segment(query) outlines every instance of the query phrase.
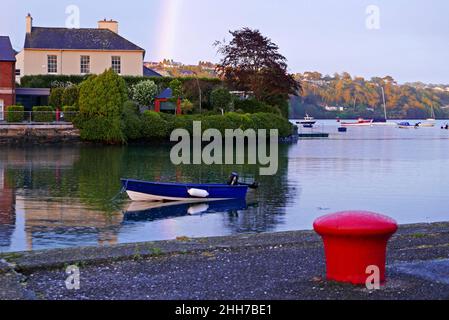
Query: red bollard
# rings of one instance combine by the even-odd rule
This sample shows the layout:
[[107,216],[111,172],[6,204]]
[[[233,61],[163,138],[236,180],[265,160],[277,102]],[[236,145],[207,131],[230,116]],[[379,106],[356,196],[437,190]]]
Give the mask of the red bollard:
[[56,122],[59,122],[60,120],[60,111],[58,107],[56,110]]
[[374,213],[361,211],[350,211],[332,214],[317,219],[314,223],[314,228],[317,233],[322,236],[324,242],[326,259],[327,273],[327,279],[339,282],[350,283],[357,285],[365,284],[372,271],[368,271],[370,266],[378,267],[380,272],[380,282],[384,283],[386,279],[385,275],[386,263],[386,250],[388,241],[391,237],[398,229],[396,221],[386,216]]

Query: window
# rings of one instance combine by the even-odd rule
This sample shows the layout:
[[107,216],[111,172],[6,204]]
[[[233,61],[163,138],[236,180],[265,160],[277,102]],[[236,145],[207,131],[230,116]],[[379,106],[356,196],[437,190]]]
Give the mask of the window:
[[15,75],[18,76],[22,75],[21,74],[21,70],[20,69],[16,69],[15,71]]
[[80,70],[81,74],[89,74],[90,72],[90,56],[81,56],[80,65]]
[[121,74],[121,57],[119,56],[112,56],[112,70],[116,72],[117,74]]
[[57,56],[55,55],[48,55],[48,73],[57,73]]

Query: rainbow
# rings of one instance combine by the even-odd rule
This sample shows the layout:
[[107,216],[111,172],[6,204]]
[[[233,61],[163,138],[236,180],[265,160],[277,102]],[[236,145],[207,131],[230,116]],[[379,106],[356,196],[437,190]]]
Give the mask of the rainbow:
[[157,40],[157,44],[154,52],[153,59],[159,61],[165,58],[174,58],[175,51],[176,47],[178,22],[181,17],[180,16],[184,2],[184,0],[161,0],[159,12],[158,16],[159,20],[156,28],[157,32],[156,36]]

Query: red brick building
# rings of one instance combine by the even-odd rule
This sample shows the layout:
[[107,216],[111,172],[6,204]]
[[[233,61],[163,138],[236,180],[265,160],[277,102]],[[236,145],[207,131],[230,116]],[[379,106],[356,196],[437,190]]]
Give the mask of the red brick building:
[[6,107],[15,104],[15,67],[16,61],[15,56],[15,52],[12,47],[9,37],[5,36],[0,36],[0,121],[4,120],[4,112]]

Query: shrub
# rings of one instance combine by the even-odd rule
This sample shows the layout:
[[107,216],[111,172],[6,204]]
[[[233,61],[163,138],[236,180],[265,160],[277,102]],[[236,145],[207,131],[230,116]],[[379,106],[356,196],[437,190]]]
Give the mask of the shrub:
[[280,115],[276,115],[265,113],[258,113],[254,114],[251,114],[250,117],[254,125],[254,130],[265,129],[269,130],[272,129],[279,129],[279,137],[286,137],[290,136],[293,132],[293,125],[286,119]]
[[178,79],[173,79],[169,84],[169,88],[173,89],[172,90],[173,98],[177,99],[178,97],[182,97],[183,95],[183,86],[182,82]]
[[181,109],[183,114],[188,114],[192,112],[193,110],[193,104],[190,100],[186,99],[183,99],[181,103]]
[[145,80],[147,81],[142,81],[133,86],[132,87],[131,93],[132,95],[132,99],[138,103],[142,106],[150,106],[153,102],[158,92],[158,88],[154,81],[150,80]]
[[164,139],[168,137],[170,133],[169,134],[168,128],[169,126],[166,120],[163,119],[160,114],[153,111],[146,111],[143,113],[142,126],[142,137],[145,139]]
[[229,111],[233,98],[232,94],[226,89],[224,88],[217,88],[212,91],[210,99],[211,101],[212,107],[216,109],[221,109],[225,111]]
[[32,108],[33,114],[33,121],[36,122],[54,122],[55,120],[55,115],[53,107],[49,106],[36,106]]
[[12,123],[16,123],[23,122],[24,120],[24,108],[25,107],[21,106],[13,105],[15,106],[11,106],[7,107],[6,120],[8,122]]
[[49,98],[49,105],[55,108],[61,107],[63,104],[63,97],[65,89],[63,88],[58,88],[60,87],[51,89],[50,97]]
[[120,118],[97,116],[92,117],[84,115],[80,115],[75,118],[75,124],[80,130],[80,135],[81,139],[91,141],[109,143],[109,144],[124,143],[126,140],[122,128],[122,123]]
[[70,106],[64,106],[62,109],[62,110],[64,114],[64,121],[70,122],[74,122],[74,120],[77,115],[78,110],[76,107]]
[[142,138],[142,122],[140,118],[139,107],[132,101],[127,101],[124,105],[123,112],[123,116],[122,116],[124,128],[124,133],[127,140],[138,140]]
[[241,110],[245,113],[252,113],[250,114],[259,113],[271,113],[279,115],[281,114],[279,108],[269,105],[263,102],[258,101],[254,99],[250,99],[246,100],[236,100],[234,101],[234,105],[236,110]]
[[62,104],[60,105],[67,106],[75,106],[78,104],[79,92],[79,88],[75,84],[64,89],[62,96]]
[[[111,69],[98,76],[91,76],[80,85],[79,96],[79,103],[80,115],[76,121],[76,126],[80,129],[82,138],[86,140],[97,141],[102,141],[108,143],[122,143],[126,141],[126,137],[122,123],[123,110],[125,102],[128,100],[127,92],[127,88],[124,80]],[[98,121],[98,126],[95,128],[95,121]]]

